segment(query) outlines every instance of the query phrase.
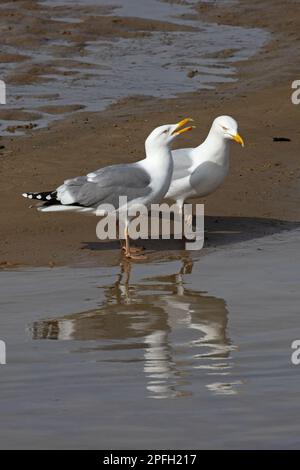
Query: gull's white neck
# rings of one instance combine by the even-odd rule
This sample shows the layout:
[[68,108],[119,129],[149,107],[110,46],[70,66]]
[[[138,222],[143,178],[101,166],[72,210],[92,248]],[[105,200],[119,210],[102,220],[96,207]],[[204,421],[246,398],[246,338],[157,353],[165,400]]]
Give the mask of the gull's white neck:
[[225,166],[229,164],[229,158],[230,140],[226,139],[218,132],[212,127],[207,137],[203,143],[194,149],[194,154],[197,159],[197,155],[205,158],[207,155],[207,159],[216,163],[220,165]]
[[152,180],[151,185],[153,191],[157,196],[158,199],[165,195],[170,185],[172,177],[173,171],[173,161],[171,151],[167,145],[163,145],[147,144],[147,142],[145,146],[146,154],[146,158],[139,163],[146,169],[146,170],[151,176]]

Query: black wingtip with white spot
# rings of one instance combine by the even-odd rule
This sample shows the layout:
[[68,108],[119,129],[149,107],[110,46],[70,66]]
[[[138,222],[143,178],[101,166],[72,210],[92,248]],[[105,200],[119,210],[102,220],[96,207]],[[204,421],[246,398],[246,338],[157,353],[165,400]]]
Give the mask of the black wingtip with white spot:
[[56,191],[49,191],[47,192],[42,192],[38,193],[28,192],[23,193],[22,196],[26,198],[31,199],[48,202],[53,202],[57,201],[57,195]]

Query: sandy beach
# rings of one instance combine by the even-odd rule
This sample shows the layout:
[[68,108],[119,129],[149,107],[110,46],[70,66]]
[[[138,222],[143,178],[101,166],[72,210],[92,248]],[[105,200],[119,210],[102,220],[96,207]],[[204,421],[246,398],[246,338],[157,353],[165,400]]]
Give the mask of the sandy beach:
[[[77,112],[64,120],[53,123],[46,129],[26,131],[26,136],[2,137],[1,142],[1,191],[3,195],[0,205],[2,235],[0,242],[1,266],[20,264],[30,265],[102,263],[103,258],[116,257],[114,243],[93,251],[81,248],[97,242],[94,218],[75,215],[45,215],[28,208],[28,202],[19,196],[24,191],[56,188],[63,179],[85,173],[103,165],[137,160],[143,155],[145,138],[156,125],[191,115],[197,125],[197,130],[179,145],[192,146],[198,144],[205,136],[214,117],[221,114],[230,114],[238,120],[241,134],[247,143],[244,149],[232,145],[231,172],[224,185],[214,194],[204,200],[206,215],[214,217],[229,217],[247,217],[249,233],[254,237],[267,225],[269,233],[284,221],[299,222],[298,199],[299,195],[298,182],[299,108],[291,103],[291,83],[296,79],[299,60],[297,45],[299,38],[299,5],[291,0],[282,17],[282,2],[273,1],[267,16],[260,13],[269,2],[252,2],[251,8],[242,0],[233,9],[229,6],[217,7],[206,4],[198,7],[202,20],[233,25],[261,27],[271,33],[270,40],[252,59],[237,62],[237,80],[232,83],[218,85],[216,89],[183,94],[171,99],[155,99],[141,96],[124,99],[97,113]],[[151,22],[124,18],[120,24],[111,18],[109,27],[102,29],[102,33],[118,36],[143,28],[177,28],[173,25]],[[274,137],[288,137],[290,142],[273,142]],[[45,34],[56,34],[44,22]],[[25,2],[29,9],[39,8],[34,2]],[[97,21],[108,23],[108,17],[98,17]],[[39,33],[29,36],[38,40]],[[68,23],[67,27],[74,28],[74,24]],[[29,15],[26,21],[34,21]]]
[[[299,336],[299,234],[300,214],[299,119],[300,107],[291,103],[292,81],[299,79],[300,3],[292,0],[204,2],[195,0],[127,0],[115,5],[108,0],[25,0],[12,2],[0,1],[0,35],[3,46],[0,55],[0,79],[6,79],[8,104],[0,106],[0,232],[0,339],[6,347],[6,365],[0,365],[0,449],[299,449],[299,372],[292,360],[292,344]],[[174,122],[191,115],[198,127],[175,144],[179,147],[197,146],[206,136],[214,117],[225,114],[235,117],[246,146],[232,145],[230,173],[223,185],[210,196],[197,202],[205,203],[205,245],[202,251],[186,251],[182,240],[142,240],[149,259],[131,262],[122,255],[118,241],[102,242],[96,238],[96,217],[77,214],[40,213],[22,196],[22,192],[53,190],[64,180],[110,164],[137,161],[144,156],[144,140],[152,129],[161,124]]]

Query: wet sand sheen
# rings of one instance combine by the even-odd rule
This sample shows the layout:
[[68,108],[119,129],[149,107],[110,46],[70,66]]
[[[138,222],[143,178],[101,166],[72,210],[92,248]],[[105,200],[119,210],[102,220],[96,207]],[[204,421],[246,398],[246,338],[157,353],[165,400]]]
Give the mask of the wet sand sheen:
[[94,269],[36,269],[1,272],[2,323],[1,336],[7,342],[8,366],[1,368],[0,435],[1,447],[42,448],[117,448],[148,447],[151,441],[151,448],[296,448],[298,439],[292,434],[298,425],[300,378],[290,360],[292,341],[300,337],[299,320],[299,257],[300,231],[296,230],[242,243],[199,259],[187,255],[179,261]]
[[[213,118],[221,114],[230,114],[238,120],[241,133],[247,142],[244,151],[233,146],[230,173],[222,188],[205,200],[205,214],[238,218],[266,219],[299,221],[299,161],[298,157],[299,137],[299,109],[290,102],[290,85],[299,67],[299,55],[291,43],[299,37],[298,4],[291,2],[293,9],[284,9],[284,20],[282,3],[278,0],[274,1],[267,17],[259,13],[268,7],[268,2],[253,0],[253,10],[248,8],[247,1],[241,0],[234,9],[207,3],[199,5],[200,18],[210,18],[214,23],[223,20],[233,25],[267,27],[273,38],[253,59],[238,63],[237,76],[239,81],[211,90],[203,90],[199,93],[189,93],[167,100],[139,97],[125,99],[101,113],[87,113],[81,112],[46,129],[32,132],[26,138],[14,136],[2,138],[0,150],[3,194],[10,196],[1,198],[0,215],[2,221],[0,247],[1,266],[12,266],[16,264],[37,265],[63,265],[86,264],[114,263],[118,258],[115,244],[111,253],[104,249],[100,252],[80,249],[96,243],[95,228],[96,220],[91,218],[84,219],[76,215],[49,217],[28,209],[28,202],[19,195],[27,191],[49,190],[58,186],[63,179],[90,172],[99,167],[124,161],[136,161],[142,157],[144,141],[150,130],[163,122],[169,122],[186,116],[187,111],[195,120],[198,130],[186,140],[186,146],[196,146],[204,139]],[[106,25],[105,34],[113,30],[127,40],[128,27],[136,35],[137,22],[114,23],[115,17],[101,16]],[[46,107],[42,96],[37,94],[36,99],[40,99],[40,106],[61,118],[64,114],[56,115],[54,107]],[[165,24],[150,23],[155,33],[159,31],[168,32]],[[259,220],[257,224],[249,224],[247,229],[255,235],[260,229]],[[273,136],[289,137],[290,142],[273,142]],[[61,22],[53,26],[53,34],[58,31],[62,32]],[[31,39],[39,40],[41,36],[36,29]],[[48,93],[49,102],[58,96]],[[16,39],[14,28],[9,40]],[[63,58],[68,52],[64,50],[60,59],[60,66]],[[222,55],[227,54],[222,43]],[[63,107],[57,107],[56,111],[63,111]],[[15,23],[19,16],[12,16]],[[75,47],[75,55],[80,53]]]
[[[298,224],[281,220],[299,220],[298,110],[289,103],[290,84],[299,68],[299,55],[291,41],[297,39],[299,18],[292,8],[283,15],[281,2],[274,0],[272,10],[266,15],[267,2],[255,1],[250,12],[246,2],[240,1],[235,9],[220,9],[222,20],[234,25],[266,27],[277,35],[260,55],[240,66],[239,81],[217,91],[196,93],[166,101],[142,98],[121,101],[100,114],[84,113],[25,139],[5,139],[1,152],[2,190],[10,196],[2,199],[1,267],[10,267],[16,262],[39,265],[47,263],[101,265],[90,269],[48,268],[0,271],[1,319],[0,339],[7,341],[7,366],[1,367],[0,446],[20,448],[142,448],[147,447],[166,448],[298,448],[300,380],[297,368],[291,364],[291,342],[299,338],[299,231],[284,232],[284,228],[294,228]],[[248,142],[242,159],[233,148],[232,171],[222,190],[207,200],[205,212],[219,216],[208,218],[206,247],[224,249],[199,257],[183,253],[180,246],[174,246],[167,252],[160,241],[147,264],[118,266],[121,259],[116,245],[108,247],[93,241],[96,222],[77,218],[47,219],[28,209],[17,192],[59,185],[62,178],[84,173],[104,164],[115,163],[121,149],[129,160],[140,158],[144,135],[160,121],[169,122],[170,115],[185,115],[188,108],[200,124],[192,144],[199,144],[212,117],[225,112],[237,117]],[[50,71],[61,80],[78,80],[78,59],[84,51],[80,42],[88,30],[96,32],[100,24],[108,42],[120,51],[131,42],[146,44],[149,33],[153,27],[152,46],[162,32],[167,39],[182,38],[193,25],[179,27],[173,22],[114,17],[111,11],[103,11],[101,18],[79,23],[56,9],[57,19],[39,23],[36,18],[27,25],[13,14],[12,40],[20,41],[19,26],[30,26],[32,34],[26,41],[28,50],[39,49],[44,31],[49,31],[55,63],[43,68],[29,68],[29,73],[15,79],[24,82]],[[206,55],[204,75],[231,80],[231,61],[237,50],[222,48]],[[35,86],[45,88],[48,94],[35,94],[36,106],[49,117],[72,110],[61,103],[53,108],[50,101],[60,98],[51,90],[53,76],[44,82],[36,80]],[[1,56],[6,65],[14,62],[20,71],[29,56],[11,51]],[[198,11],[207,9],[213,21],[218,21],[219,11],[201,4]],[[272,138],[283,133],[292,138],[290,143],[274,143]],[[82,71],[87,82],[94,70],[86,60]],[[69,40],[77,27],[82,32],[72,45]],[[190,77],[183,76],[193,88],[199,74]],[[22,119],[27,111],[18,104],[17,119]],[[90,55],[95,55],[98,45],[94,42],[88,46]],[[67,70],[62,62],[70,53],[72,57]],[[14,126],[13,114],[2,116]],[[111,36],[116,29],[118,38]]]
[[[14,3],[8,3],[1,11],[2,22],[10,24],[3,48],[4,63],[0,67],[1,78],[5,79],[9,88],[9,95],[6,107],[12,114],[16,111],[14,122],[10,122],[2,115],[1,135],[21,134],[25,132],[25,119],[21,119],[19,107],[31,114],[36,127],[46,127],[52,122],[69,116],[78,108],[90,112],[101,111],[118,100],[138,95],[164,98],[173,97],[180,93],[215,87],[219,83],[235,81],[235,62],[251,57],[270,37],[265,31],[253,28],[243,28],[204,23],[194,9],[196,2],[181,5],[167,3],[156,0],[128,0],[124,6],[112,6],[110,1],[92,2],[72,2],[72,9],[68,2],[37,2],[33,1],[24,4],[24,12],[15,8]],[[49,95],[55,96],[47,101],[54,112],[46,112],[45,103]]]

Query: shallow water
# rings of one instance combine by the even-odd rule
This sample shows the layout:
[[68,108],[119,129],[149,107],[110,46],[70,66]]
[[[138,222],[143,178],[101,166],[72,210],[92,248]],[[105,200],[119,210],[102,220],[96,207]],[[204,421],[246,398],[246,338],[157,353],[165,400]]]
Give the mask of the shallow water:
[[300,337],[299,289],[300,275],[300,230],[238,244],[202,257],[192,254],[179,261],[162,260],[158,263],[134,264],[98,269],[32,269],[1,272],[1,338],[7,343],[7,365],[0,367],[0,448],[7,448],[219,448],[299,448],[300,404],[300,368],[291,363],[291,343]]
[[[47,126],[50,121],[64,118],[68,112],[56,114],[48,113],[41,109],[45,104],[53,106],[82,105],[86,111],[100,111],[120,99],[130,96],[143,95],[167,98],[181,93],[210,88],[221,82],[235,81],[235,62],[252,56],[269,39],[269,34],[261,30],[204,23],[196,19],[193,6],[196,2],[191,0],[182,4],[173,4],[157,0],[126,0],[126,2],[112,2],[107,0],[70,2],[67,0],[57,1],[40,1],[41,7],[61,7],[57,11],[53,8],[52,20],[68,23],[81,22],[89,16],[106,15],[143,18],[149,20],[159,20],[178,25],[178,31],[154,31],[142,37],[120,38],[104,38],[92,41],[83,41],[80,45],[80,53],[71,50],[76,44],[70,35],[60,39],[50,38],[37,49],[30,50],[30,46],[19,46],[17,52],[25,54],[30,58],[21,63],[10,63],[0,64],[0,75],[2,79],[11,74],[17,74],[30,65],[44,65],[49,68],[49,73],[43,71],[38,75],[44,81],[31,84],[9,84],[7,94],[7,104],[5,109],[22,109],[40,113],[33,121],[38,127]],[[7,126],[22,124],[23,121],[3,119],[1,129],[2,136],[7,134]],[[14,48],[7,44],[3,48],[3,53],[16,53]],[[190,27],[191,31],[181,31],[182,27]],[[230,54],[222,57],[222,52],[229,50]],[[190,72],[194,73],[193,79],[186,76]],[[23,133],[22,128],[15,133]],[[62,53],[63,48],[70,51]],[[53,98],[45,98],[51,94]],[[109,9],[103,10],[106,5]]]

